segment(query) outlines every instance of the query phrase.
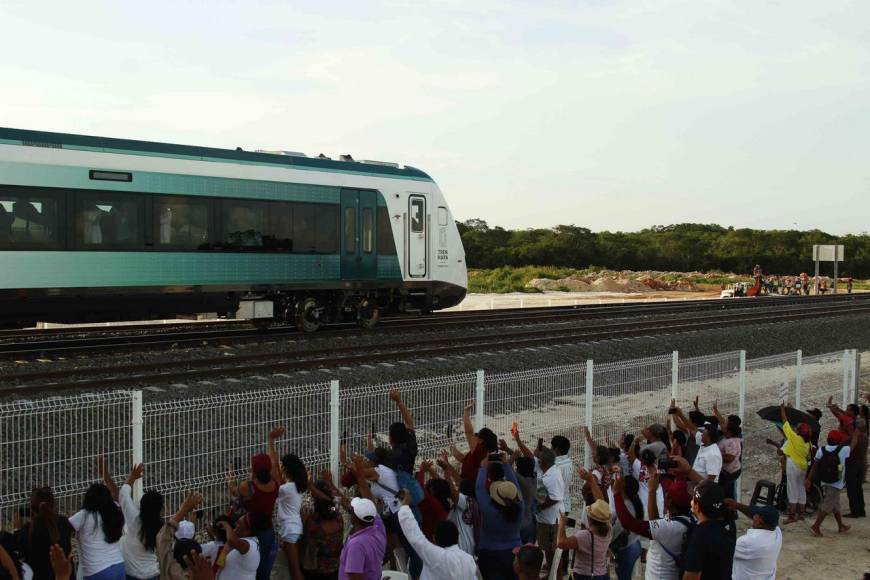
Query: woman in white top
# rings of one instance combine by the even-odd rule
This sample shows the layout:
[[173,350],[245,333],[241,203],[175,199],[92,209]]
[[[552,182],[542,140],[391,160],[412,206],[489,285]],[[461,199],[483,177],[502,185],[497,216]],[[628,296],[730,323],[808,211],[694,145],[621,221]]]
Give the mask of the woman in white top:
[[125,568],[120,546],[120,541],[124,525],[124,517],[120,508],[113,499],[108,486],[97,482],[88,488],[84,497],[82,509],[68,520],[76,531],[80,567],[85,580],[125,580]]
[[270,437],[269,447],[274,473],[273,477],[280,483],[276,505],[276,519],[283,550],[286,556],[291,580],[303,580],[299,550],[299,543],[302,536],[303,528],[301,513],[303,494],[308,489],[308,475],[305,465],[296,454],[285,454],[279,463],[275,440],[284,433],[284,428],[280,427],[272,431],[277,437]]
[[132,486],[144,474],[144,466],[138,463],[131,471],[126,482],[121,488],[119,494],[120,505],[125,521],[125,532],[120,544],[128,579],[147,580],[157,580],[159,576],[159,563],[155,552],[157,535],[163,525],[162,513],[164,504],[162,495],[154,490],[145,491],[137,505],[132,499]]
[[[226,556],[225,565],[217,576],[218,580],[255,580],[257,571],[260,561],[260,554],[259,543],[255,532],[249,522],[249,516],[245,516],[239,519],[234,529],[228,522],[221,522],[226,534],[226,545],[231,546]],[[255,516],[265,521],[256,523],[262,525],[270,525],[271,523],[261,516]]]

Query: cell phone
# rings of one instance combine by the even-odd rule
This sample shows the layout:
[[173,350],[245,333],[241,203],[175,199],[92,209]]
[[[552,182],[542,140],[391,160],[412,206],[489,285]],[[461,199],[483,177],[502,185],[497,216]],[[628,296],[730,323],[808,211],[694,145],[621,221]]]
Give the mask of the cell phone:
[[543,444],[544,440],[541,436],[540,438],[539,436],[536,449],[539,450],[543,448]]
[[518,422],[515,420],[512,425],[511,430],[511,434],[515,437],[517,437],[519,432],[518,429]]
[[669,408],[668,410],[668,414],[675,414],[676,412],[676,408]]
[[672,459],[668,458],[666,459],[660,459],[657,465],[659,470],[665,471],[670,469],[677,468],[677,462]]

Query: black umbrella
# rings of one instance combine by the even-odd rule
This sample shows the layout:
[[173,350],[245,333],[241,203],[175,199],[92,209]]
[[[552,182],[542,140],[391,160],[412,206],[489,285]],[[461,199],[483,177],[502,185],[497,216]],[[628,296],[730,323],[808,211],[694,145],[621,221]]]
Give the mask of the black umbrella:
[[[794,427],[801,423],[805,423],[809,424],[813,432],[820,432],[821,428],[820,424],[815,418],[803,411],[788,406],[785,410],[788,421]],[[780,424],[781,426],[782,420],[779,406],[770,406],[760,409],[757,413],[762,419]]]

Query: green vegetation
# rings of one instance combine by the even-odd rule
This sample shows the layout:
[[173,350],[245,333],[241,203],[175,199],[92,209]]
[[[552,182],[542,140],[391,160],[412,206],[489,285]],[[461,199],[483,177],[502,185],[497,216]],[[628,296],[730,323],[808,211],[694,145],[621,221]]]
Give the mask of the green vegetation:
[[[488,288],[490,292],[507,291],[496,288],[518,288],[530,267],[535,272],[534,277],[564,277],[570,268],[588,268],[593,265],[614,270],[648,270],[690,272],[731,272],[748,274],[757,262],[767,273],[791,275],[813,271],[812,244],[844,244],[847,261],[841,264],[841,275],[864,279],[870,277],[870,234],[836,237],[820,231],[734,229],[716,225],[686,224],[653,227],[636,232],[594,232],[582,227],[562,225],[549,229],[510,230],[489,226],[484,220],[474,219],[457,224],[464,243],[468,267],[494,269],[490,272],[480,274],[480,288]],[[824,264],[823,274],[831,275],[832,265]],[[532,267],[528,264],[547,264],[551,267]],[[516,267],[515,271],[502,271],[507,266]]]

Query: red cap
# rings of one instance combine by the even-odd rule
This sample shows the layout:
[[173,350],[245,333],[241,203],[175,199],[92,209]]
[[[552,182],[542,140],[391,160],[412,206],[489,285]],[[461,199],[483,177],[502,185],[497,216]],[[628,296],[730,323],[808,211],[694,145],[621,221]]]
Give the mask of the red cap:
[[828,441],[834,445],[838,445],[846,441],[848,438],[846,434],[838,430],[832,430],[828,435]]
[[690,507],[691,503],[691,497],[688,491],[688,486],[686,480],[678,479],[672,480],[666,479],[660,484],[664,492],[670,499],[674,506],[680,509],[686,509]]
[[272,469],[272,462],[270,456],[266,454],[261,453],[254,456],[251,463],[253,471],[256,472],[264,471],[268,471]]
[[806,423],[800,423],[797,427],[797,432],[804,440],[808,441],[812,439],[812,434],[811,427]]

